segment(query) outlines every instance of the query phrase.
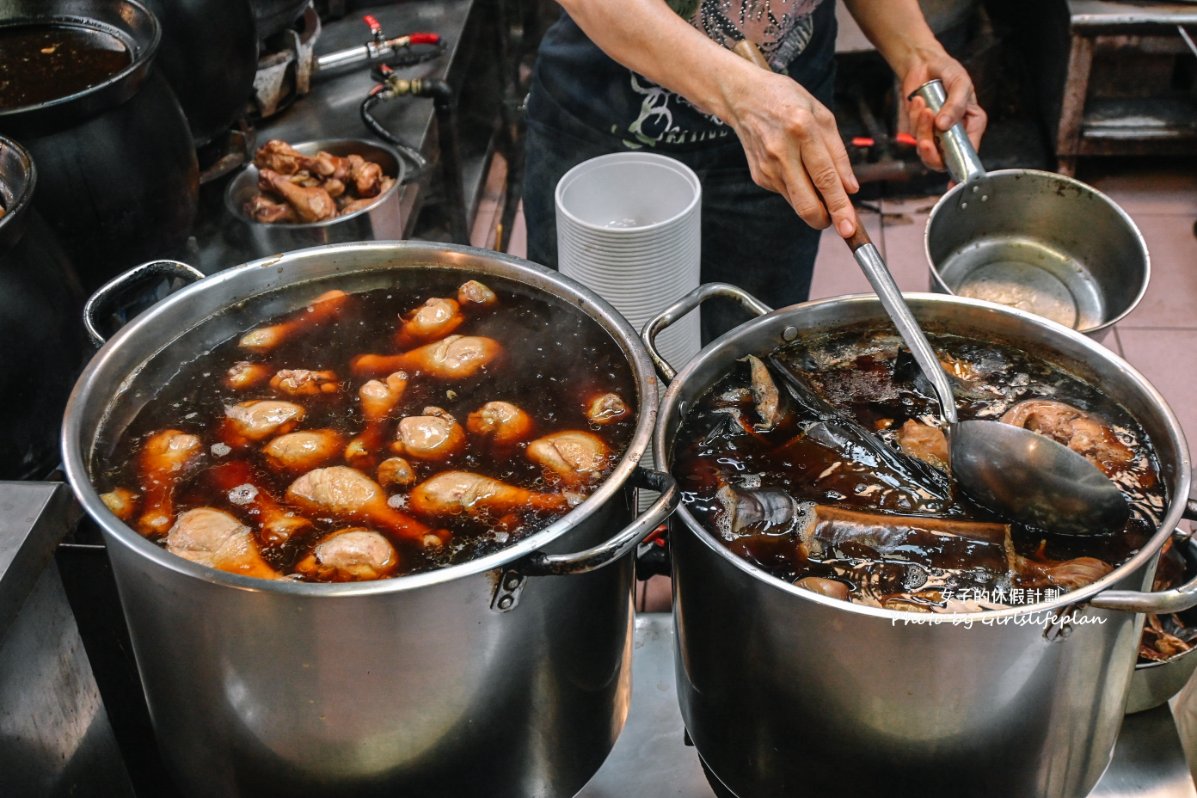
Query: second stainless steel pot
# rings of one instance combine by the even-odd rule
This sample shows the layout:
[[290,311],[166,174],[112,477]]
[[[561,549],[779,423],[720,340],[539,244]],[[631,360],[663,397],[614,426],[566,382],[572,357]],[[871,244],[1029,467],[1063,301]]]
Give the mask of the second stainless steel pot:
[[[600,297],[552,271],[502,254],[460,247],[394,242],[320,247],[244,264],[191,285],[145,312],[108,341],[79,378],[62,428],[65,469],[77,496],[104,534],[160,748],[183,793],[194,795],[564,796],[576,793],[606,757],[627,716],[630,693],[632,548],[665,518],[678,496],[670,478],[639,468],[655,420],[656,377],[635,332]],[[264,316],[296,310],[331,287],[351,292],[402,284],[431,271],[522,287],[573,307],[607,332],[623,352],[636,384],[639,417],[631,443],[606,481],[586,500],[552,525],[502,551],[442,570],[368,583],[322,584],[258,580],[205,568],[169,553],[118,521],[103,505],[91,483],[102,430],[121,430],[177,367]],[[631,484],[662,490],[661,498],[641,517],[632,508]]]
[[[1088,794],[1111,759],[1137,654],[1143,612],[1167,612],[1197,603],[1197,583],[1161,594],[1137,593],[1150,587],[1159,549],[1186,510],[1191,462],[1178,422],[1158,393],[1127,364],[1092,340],[1024,312],[955,297],[915,294],[906,296],[923,328],[1005,343],[1035,353],[1102,388],[1142,423],[1157,452],[1171,501],[1155,536],[1133,558],[1096,583],[1051,602],[985,613],[923,615],[867,607],[824,597],[775,578],[734,554],[682,505],[670,530],[677,636],[676,676],[683,719],[698,752],[713,772],[740,798],[789,795],[918,796],[1077,798]],[[761,315],[710,344],[676,376],[663,399],[653,447],[655,462],[669,468],[685,410],[744,355],[766,353],[808,331],[833,332],[862,324],[885,325],[888,319],[875,295],[842,297],[773,311],[731,286],[716,284],[701,287],[650,322],[643,335],[649,346],[659,331],[713,295],[734,298]]]
[[[987,173],[960,124],[939,136],[946,164],[957,184],[937,202],[928,219],[924,244],[931,270],[931,289],[998,302],[1038,314],[1100,340],[1110,328],[1133,310],[1145,292],[1150,278],[1150,258],[1142,235],[1128,214],[1106,195],[1080,181],[1054,173],[1029,169],[1007,169]],[[916,92],[935,111],[943,104],[943,90],[939,81],[933,81]]]

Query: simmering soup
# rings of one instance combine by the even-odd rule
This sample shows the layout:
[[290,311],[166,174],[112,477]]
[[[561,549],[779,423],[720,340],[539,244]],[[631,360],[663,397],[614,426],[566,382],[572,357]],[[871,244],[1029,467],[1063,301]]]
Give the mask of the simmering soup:
[[1140,548],[1158,528],[1167,500],[1155,453],[1142,428],[1121,408],[1088,384],[1028,352],[953,335],[931,336],[938,356],[953,378],[960,418],[999,419],[1046,435],[1085,455],[1122,489],[1132,509],[1126,527],[1118,534],[1094,537],[1063,536],[1007,522],[969,501],[952,480],[942,418],[932,390],[895,333],[865,329],[804,337],[770,354],[741,361],[694,404],[675,438],[675,468],[688,509],[732,551],[776,577],[823,594],[871,606],[928,612],[984,610],[1045,601],[1098,580]]
[[126,428],[102,441],[107,454],[99,481],[107,507],[131,526],[180,556],[228,571],[267,578],[338,581],[384,578],[461,563],[520,541],[568,512],[600,485],[619,460],[635,429],[635,386],[626,357],[599,324],[572,308],[513,284],[429,274],[416,286],[379,289],[352,295],[330,290],[299,312],[268,320],[181,368]]

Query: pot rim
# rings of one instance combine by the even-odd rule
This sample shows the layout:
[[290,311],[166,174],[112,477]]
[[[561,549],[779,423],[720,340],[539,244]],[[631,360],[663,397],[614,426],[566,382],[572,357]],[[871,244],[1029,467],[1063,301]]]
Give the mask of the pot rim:
[[[120,30],[119,40],[130,48],[130,62],[126,67],[99,83],[68,95],[45,102],[26,105],[0,110],[0,121],[30,117],[41,119],[43,115],[53,114],[59,110],[87,98],[118,91],[121,84],[131,81],[144,74],[158,51],[162,36],[161,22],[140,0],[119,0],[120,4],[132,7],[142,18],[141,22],[149,26],[149,36],[143,43],[126,30]],[[61,24],[99,29],[106,33],[116,26],[100,18],[82,17],[60,13],[51,6],[44,13],[5,20],[0,24],[0,28]],[[128,98],[121,94],[117,104]]]
[[[829,608],[889,621],[891,625],[1031,625],[1066,615],[1097,594],[1112,587],[1126,575],[1143,566],[1154,557],[1180,521],[1191,485],[1192,461],[1178,420],[1159,392],[1125,360],[1082,333],[1026,311],[999,304],[950,295],[908,291],[904,296],[913,307],[925,303],[972,307],[987,312],[1016,317],[1033,326],[1044,328],[1048,336],[1064,336],[1083,346],[1091,355],[1111,362],[1157,406],[1181,456],[1177,468],[1178,491],[1169,498],[1169,506],[1154,535],[1132,557],[1089,586],[1062,594],[1055,600],[997,610],[962,613],[918,613],[865,606],[825,596],[781,580],[730,551],[691,514],[683,501],[676,511],[691,532],[712,551],[752,578],[758,579],[801,600],[813,601]],[[780,324],[780,320],[809,308],[865,304],[879,306],[879,298],[872,293],[846,295],[787,306],[744,323],[709,344],[678,373],[661,399],[659,421],[654,432],[653,452],[658,468],[672,471],[672,444],[677,430],[667,431],[663,420],[668,417],[685,385],[706,361],[735,348],[731,344],[758,329]]]
[[939,208],[945,207],[964,191],[991,178],[1017,178],[1021,176],[1032,176],[1061,183],[1080,192],[1094,196],[1105,203],[1121,220],[1126,228],[1131,231],[1142,255],[1143,265],[1143,277],[1137,293],[1122,312],[1098,325],[1082,328],[1061,327],[1087,335],[1096,336],[1112,327],[1136,309],[1146,292],[1150,282],[1151,262],[1149,251],[1141,231],[1124,208],[1103,192],[1088,184],[1071,177],[1048,171],[1022,168],[988,171],[974,180],[958,183],[941,196],[928,215],[923,237],[924,251],[932,279],[937,287],[954,298],[959,296],[945,283],[931,254],[931,228]]
[[[657,415],[657,379],[646,350],[631,325],[598,295],[567,277],[532,262],[502,253],[459,245],[406,241],[380,241],[325,245],[257,259],[217,273],[176,292],[136,317],[107,341],[86,366],[72,390],[64,416],[61,441],[65,476],[86,513],[99,524],[109,545],[115,542],[171,571],[203,581],[249,591],[316,597],[335,596],[361,596],[408,591],[438,585],[501,568],[549,545],[617,498],[648,448]],[[102,502],[86,467],[82,434],[84,411],[91,402],[103,401],[104,418],[117,397],[132,386],[140,369],[174,340],[158,342],[129,374],[105,375],[106,365],[117,351],[135,341],[151,323],[168,317],[198,296],[245,279],[245,275],[304,262],[326,260],[335,267],[338,252],[373,256],[371,263],[343,270],[332,268],[310,279],[282,282],[248,293],[234,292],[220,310],[179,331],[179,336],[204,324],[227,308],[252,298],[312,283],[328,284],[337,279],[377,270],[402,271],[395,256],[410,252],[408,267],[450,271],[458,267],[471,277],[485,280],[489,275],[548,292],[558,301],[570,305],[604,328],[625,355],[638,391],[638,417],[633,435],[619,462],[600,486],[577,507],[524,540],[486,556],[431,571],[372,581],[341,583],[309,583],[286,579],[268,580],[221,571],[174,555],[146,538],[113,515]],[[493,271],[481,271],[471,258],[486,262]]]

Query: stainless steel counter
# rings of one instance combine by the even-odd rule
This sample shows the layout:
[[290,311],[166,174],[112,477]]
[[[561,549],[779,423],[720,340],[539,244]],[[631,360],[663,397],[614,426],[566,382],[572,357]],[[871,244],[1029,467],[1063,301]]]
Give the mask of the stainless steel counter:
[[[674,636],[671,615],[647,612],[636,617],[633,662],[633,695],[629,719],[608,760],[576,798],[710,798],[715,794],[704,776],[695,749],[686,745],[674,684]],[[1112,763],[1089,798],[1193,798],[1197,795],[1171,709],[1167,706],[1126,717]]]

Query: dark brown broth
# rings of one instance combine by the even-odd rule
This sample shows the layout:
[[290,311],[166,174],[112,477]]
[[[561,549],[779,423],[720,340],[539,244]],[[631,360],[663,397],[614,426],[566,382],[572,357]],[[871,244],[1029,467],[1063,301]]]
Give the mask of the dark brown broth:
[[[781,446],[765,443],[729,421],[729,412],[751,411],[751,400],[742,389],[748,384],[747,367],[739,363],[697,400],[676,434],[674,472],[683,487],[683,501],[700,521],[733,551],[780,579],[793,582],[806,576],[833,576],[823,565],[802,559],[794,534],[729,534],[725,514],[715,492],[721,486],[785,491],[800,500],[871,512],[997,521],[993,515],[969,502],[952,483],[951,502],[945,505],[882,473],[867,463],[847,461],[802,433]],[[1131,502],[1131,518],[1122,534],[1084,538],[1048,534],[1037,529],[1013,525],[1011,537],[1018,554],[1040,561],[1058,561],[1090,555],[1116,567],[1137,551],[1158,528],[1167,501],[1156,456],[1141,425],[1092,386],[1038,358],[1018,350],[952,335],[931,335],[936,350],[976,369],[982,378],[956,389],[960,419],[995,418],[1022,399],[1053,398],[1097,414],[1111,423],[1119,439],[1136,455],[1130,468],[1114,477]],[[897,450],[896,432],[908,418],[941,426],[938,403],[895,335],[889,332],[855,331],[799,340],[777,352],[779,359],[806,377],[824,399],[868,428]],[[971,554],[966,551],[952,553],[957,568],[966,565]],[[839,461],[835,471],[815,484],[814,478]],[[915,551],[914,559],[931,553]]]
[[89,27],[57,24],[0,27],[0,111],[44,103],[71,95],[102,83],[131,64],[131,54],[125,43],[112,34]]
[[[270,470],[256,445],[246,454],[215,455],[210,446],[219,442],[215,430],[227,407],[247,400],[275,398],[302,404],[308,413],[297,430],[331,428],[348,440],[362,431],[357,390],[367,379],[351,376],[348,362],[359,353],[395,353],[393,341],[399,315],[436,296],[453,297],[464,277],[427,275],[418,285],[356,293],[336,321],[315,328],[265,356],[247,356],[234,337],[181,369],[141,411],[116,442],[102,438],[97,451],[108,452],[97,483],[101,492],[122,486],[137,490],[137,453],[147,437],[168,427],[199,435],[205,446],[204,464],[176,489],[177,512],[207,506],[229,511],[254,528],[257,520],[212,485],[205,472],[221,463],[246,458],[252,467],[253,481],[281,502],[293,478]],[[589,426],[584,414],[584,398],[595,392],[616,392],[633,407],[637,396],[629,365],[621,350],[599,325],[575,309],[497,280],[485,280],[500,298],[498,308],[467,313],[467,320],[454,334],[492,337],[505,347],[504,357],[470,379],[449,381],[415,377],[391,417],[388,442],[400,417],[419,414],[429,405],[447,409],[464,428],[468,414],[490,400],[505,400],[518,405],[536,420],[536,436],[567,429],[588,429],[604,438],[617,458],[629,443],[635,427],[635,414],[609,426]],[[526,538],[562,514],[526,510],[517,529],[498,531],[485,522],[463,518],[432,524],[453,531],[453,540],[443,551],[431,553],[391,536],[400,554],[401,573],[425,571],[474,559]],[[275,395],[267,385],[251,391],[233,391],[222,383],[229,366],[244,359],[268,362],[273,370],[292,368],[335,371],[342,383],[340,392],[329,396],[293,398]],[[496,458],[485,447],[472,446],[449,466],[412,462],[419,482],[449,468],[480,473],[528,489],[551,492],[557,488],[546,484],[540,468],[523,457],[523,444],[514,454]],[[314,518],[318,533],[306,540],[307,546],[262,550],[275,567],[288,571],[322,534],[354,524]],[[262,327],[287,316],[254,324]]]

